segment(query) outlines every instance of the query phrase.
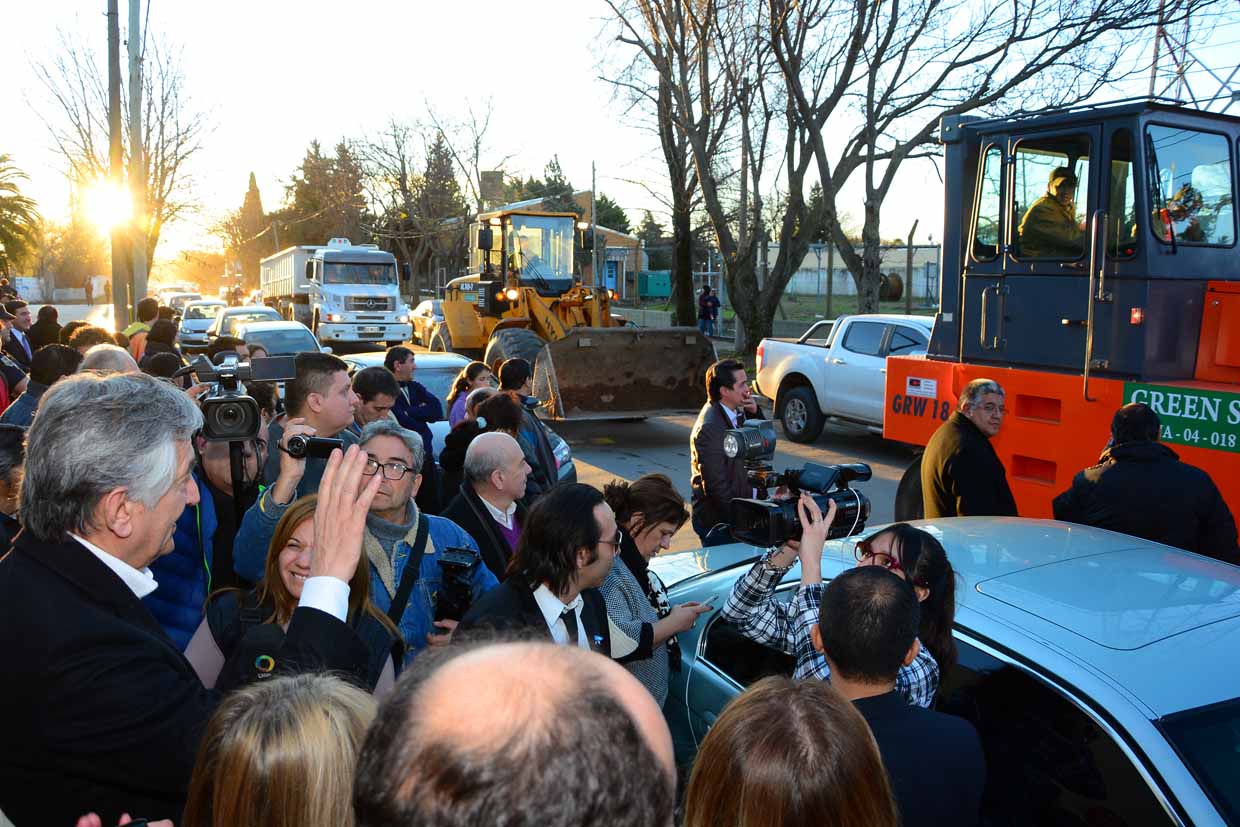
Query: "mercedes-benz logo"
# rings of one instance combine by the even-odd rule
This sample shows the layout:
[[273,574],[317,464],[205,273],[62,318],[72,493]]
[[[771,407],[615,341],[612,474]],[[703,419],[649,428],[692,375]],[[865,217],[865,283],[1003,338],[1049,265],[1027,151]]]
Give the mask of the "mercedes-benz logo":
[[367,308],[372,310],[376,308],[378,303],[374,297],[372,297],[367,299],[366,304]]

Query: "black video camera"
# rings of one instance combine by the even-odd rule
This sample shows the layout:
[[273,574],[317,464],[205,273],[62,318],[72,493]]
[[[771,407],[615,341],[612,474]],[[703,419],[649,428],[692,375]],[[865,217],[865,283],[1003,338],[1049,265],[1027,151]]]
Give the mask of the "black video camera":
[[316,437],[297,434],[289,437],[285,451],[288,455],[296,459],[311,458],[328,459],[334,449],[346,450],[343,439]]
[[478,553],[468,548],[447,548],[439,552],[437,561],[442,571],[442,579],[435,606],[435,621],[448,620],[460,621],[472,604],[472,575],[481,562]]
[[864,494],[848,487],[850,482],[870,480],[872,469],[866,464],[823,465],[809,462],[802,468],[775,472],[771,463],[777,442],[773,422],[759,421],[725,432],[723,446],[726,457],[744,459],[748,483],[764,495],[769,488],[783,486],[789,488],[789,497],[770,500],[745,498],[735,498],[731,501],[733,536],[740,541],[766,547],[779,545],[786,541],[800,539],[802,527],[796,508],[801,491],[809,493],[825,516],[832,501],[836,503],[837,515],[827,537],[834,538],[854,535],[863,530],[871,510],[870,502]]
[[189,368],[201,383],[212,383],[212,388],[199,400],[204,420],[202,435],[210,441],[247,441],[257,437],[261,424],[259,404],[245,392],[243,381],[286,381],[296,377],[295,357],[275,357],[261,358],[248,362],[240,362],[237,353],[225,353],[220,365],[215,365],[202,354]]

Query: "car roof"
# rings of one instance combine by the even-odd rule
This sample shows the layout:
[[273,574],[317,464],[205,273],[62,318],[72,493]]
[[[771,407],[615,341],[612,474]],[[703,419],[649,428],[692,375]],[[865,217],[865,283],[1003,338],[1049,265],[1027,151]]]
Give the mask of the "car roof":
[[[957,626],[1019,653],[1039,651],[1050,661],[1086,669],[1118,692],[1138,701],[1152,718],[1237,697],[1238,690],[1229,653],[1240,651],[1240,568],[1172,547],[1100,529],[1047,520],[978,517],[915,521],[911,523],[935,536],[946,549],[956,572]],[[657,571],[668,583],[746,562],[761,551],[743,544],[657,559]],[[828,542],[823,565],[824,576],[831,576],[853,565],[854,538]]]
[[278,311],[273,308],[268,307],[264,305],[245,305],[247,306],[228,307],[224,310],[223,315],[233,315],[247,313],[259,312],[278,315]]
[[296,321],[286,320],[271,320],[269,321],[259,321],[247,322],[239,326],[238,330],[248,333],[255,332],[262,332],[276,330],[292,329],[303,330],[307,333],[311,333],[308,327],[301,323]]
[[910,324],[927,329],[933,328],[934,316],[924,315],[900,314],[860,314],[837,318],[835,322],[841,322],[847,319],[862,321],[874,321],[888,323],[901,323]]
[[[415,351],[415,363],[418,369],[427,368],[441,369],[446,368],[459,369],[471,361],[461,354],[453,353]],[[342,359],[355,365],[359,368],[364,368],[384,365],[386,351],[382,352],[370,352],[341,355]]]
[[186,306],[195,305],[203,305],[226,306],[226,302],[224,300],[216,298],[205,298],[189,301]]

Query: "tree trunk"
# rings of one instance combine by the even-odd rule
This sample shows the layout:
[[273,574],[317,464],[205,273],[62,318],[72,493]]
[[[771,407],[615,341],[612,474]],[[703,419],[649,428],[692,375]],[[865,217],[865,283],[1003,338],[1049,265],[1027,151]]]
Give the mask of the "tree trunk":
[[880,214],[878,204],[872,199],[868,199],[865,209],[865,216],[862,235],[863,246],[860,279],[854,270],[854,278],[857,285],[859,313],[879,313],[879,293],[881,277],[881,239],[879,225]]
[[691,213],[687,198],[682,198],[680,193],[674,193],[675,201],[672,222],[673,231],[671,273],[675,298],[674,317],[675,325],[692,326],[696,324],[695,288],[693,282],[693,243]]

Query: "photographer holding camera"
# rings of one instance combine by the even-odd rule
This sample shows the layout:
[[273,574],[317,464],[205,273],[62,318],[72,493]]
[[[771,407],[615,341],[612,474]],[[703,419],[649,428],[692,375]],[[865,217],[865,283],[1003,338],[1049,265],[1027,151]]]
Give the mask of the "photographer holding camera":
[[742,364],[735,359],[725,359],[712,364],[705,374],[709,399],[700,412],[691,433],[691,449],[692,527],[706,547],[730,542],[731,502],[734,498],[754,496],[753,486],[749,484],[742,459],[727,457],[723,445],[725,432],[741,426],[747,421],[763,419]]
[[[461,603],[470,603],[499,583],[481,561],[475,540],[452,521],[422,513],[413,500],[422,481],[422,441],[417,434],[386,418],[369,423],[363,430],[359,443],[369,459],[365,475],[383,477],[367,517],[363,548],[370,565],[370,599],[400,630],[406,646],[406,663],[427,645],[446,644],[458,618],[445,615],[444,607],[453,607],[459,615]],[[256,582],[263,578],[266,555],[277,525],[289,504],[283,497],[297,489],[298,460],[281,451],[281,467],[286,470],[245,515],[236,543],[235,565],[238,575]]]

